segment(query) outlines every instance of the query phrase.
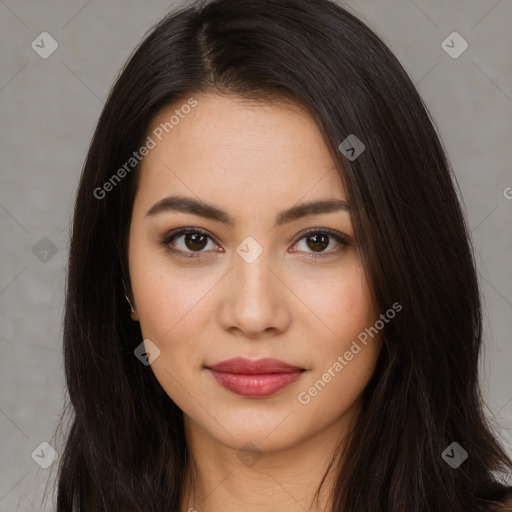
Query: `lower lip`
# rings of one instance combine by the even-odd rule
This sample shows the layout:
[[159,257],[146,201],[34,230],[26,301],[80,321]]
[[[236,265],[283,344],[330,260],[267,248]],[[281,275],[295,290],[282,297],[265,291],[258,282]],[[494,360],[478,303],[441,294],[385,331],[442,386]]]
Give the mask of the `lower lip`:
[[263,397],[270,396],[298,380],[304,372],[302,371],[282,373],[264,374],[253,374],[255,375],[230,373],[215,371],[209,370],[218,383],[228,390],[239,395],[249,397]]

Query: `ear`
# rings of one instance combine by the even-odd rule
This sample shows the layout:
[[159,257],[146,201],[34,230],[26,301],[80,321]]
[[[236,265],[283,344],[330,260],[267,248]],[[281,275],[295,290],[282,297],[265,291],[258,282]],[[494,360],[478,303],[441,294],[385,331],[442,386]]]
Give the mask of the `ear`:
[[134,302],[133,298],[129,298],[125,283],[123,277],[122,281],[123,285],[124,293],[126,300],[129,305],[130,309],[130,315],[132,319],[132,320],[137,321],[139,320],[139,317],[133,304]]

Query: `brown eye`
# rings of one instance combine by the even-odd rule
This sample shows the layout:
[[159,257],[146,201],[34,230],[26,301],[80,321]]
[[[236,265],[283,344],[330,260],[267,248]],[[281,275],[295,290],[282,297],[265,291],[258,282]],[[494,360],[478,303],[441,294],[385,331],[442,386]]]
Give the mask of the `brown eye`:
[[308,237],[307,238],[307,244],[309,248],[316,252],[320,252],[324,250],[328,247],[329,243],[329,236],[323,233],[317,233],[313,235]]
[[206,245],[207,241],[207,237],[200,233],[190,233],[185,235],[184,236],[184,242],[187,248],[193,251],[199,251],[203,249]]
[[162,239],[160,243],[165,249],[174,254],[189,258],[199,258],[206,255],[209,251],[206,249],[210,241],[214,249],[219,247],[208,234],[197,228],[183,228],[168,234]]
[[[301,250],[294,248],[292,252],[304,252],[307,257],[314,258],[333,256],[340,253],[344,249],[351,245],[349,238],[340,233],[325,229],[311,230],[303,235],[296,243],[294,247],[301,244],[304,240],[305,250]],[[332,243],[334,240],[334,248]]]

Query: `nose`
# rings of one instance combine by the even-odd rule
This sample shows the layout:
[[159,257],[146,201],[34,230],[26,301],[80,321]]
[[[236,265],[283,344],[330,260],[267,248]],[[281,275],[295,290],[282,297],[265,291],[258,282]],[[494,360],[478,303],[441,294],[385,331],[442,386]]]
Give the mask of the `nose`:
[[220,317],[221,324],[224,329],[237,335],[253,339],[270,337],[275,336],[286,331],[290,325],[291,315],[288,302],[292,293],[287,289],[286,280],[269,260],[265,251],[256,260],[249,263],[237,254],[233,256],[233,268],[224,279]]

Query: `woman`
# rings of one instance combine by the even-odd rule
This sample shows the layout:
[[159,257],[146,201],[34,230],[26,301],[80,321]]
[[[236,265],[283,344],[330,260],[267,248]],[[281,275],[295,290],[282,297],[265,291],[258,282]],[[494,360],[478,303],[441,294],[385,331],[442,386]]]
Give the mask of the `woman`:
[[401,65],[378,37],[351,14],[328,0],[216,0],[166,16],[149,34],[125,66],[106,103],[91,144],[77,194],[69,260],[64,339],[65,368],[73,418],[59,470],[57,511],[107,511],[360,511],[391,512],[512,510],[512,494],[502,481],[512,462],[495,438],[482,411],[477,369],[482,336],[480,297],[472,251],[449,165],[425,106]]

